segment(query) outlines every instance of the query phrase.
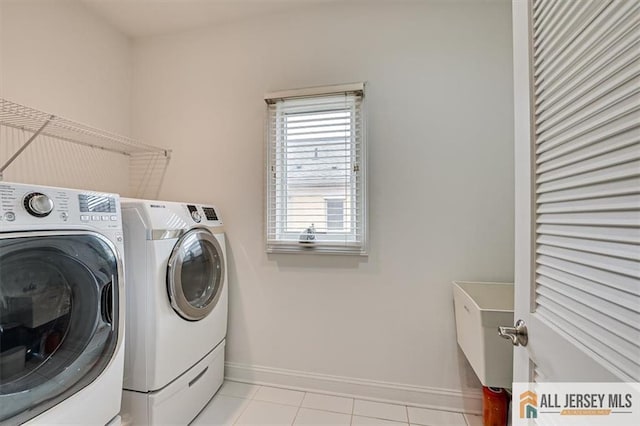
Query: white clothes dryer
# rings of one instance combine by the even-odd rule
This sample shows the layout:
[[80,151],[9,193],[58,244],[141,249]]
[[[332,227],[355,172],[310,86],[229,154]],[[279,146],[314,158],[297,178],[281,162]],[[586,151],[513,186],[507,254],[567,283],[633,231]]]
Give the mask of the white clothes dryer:
[[124,355],[124,292],[123,237],[119,199],[117,195],[87,191],[0,182],[0,424],[79,424],[94,425],[117,424],[121,403]]
[[214,207],[183,203],[144,200],[122,199],[126,259],[129,263],[127,271],[127,324],[123,405],[123,423],[146,424],[188,424],[210,400],[222,383],[224,372],[224,349],[227,326],[227,282],[225,237],[222,225]]

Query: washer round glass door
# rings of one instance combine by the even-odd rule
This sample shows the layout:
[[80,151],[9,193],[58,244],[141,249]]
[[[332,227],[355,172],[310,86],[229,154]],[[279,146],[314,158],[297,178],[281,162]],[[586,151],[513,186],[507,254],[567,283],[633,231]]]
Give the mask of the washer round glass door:
[[187,232],[179,239],[168,261],[167,282],[169,296],[172,307],[182,318],[192,321],[197,321],[206,317],[214,308],[221,295],[224,278],[224,262],[222,249],[218,241],[211,232],[205,229],[197,228]]
[[121,270],[115,248],[104,236],[90,232],[52,232],[43,233],[0,234],[0,423],[18,424],[25,422],[69,397],[96,379],[111,361],[118,341],[119,279]]

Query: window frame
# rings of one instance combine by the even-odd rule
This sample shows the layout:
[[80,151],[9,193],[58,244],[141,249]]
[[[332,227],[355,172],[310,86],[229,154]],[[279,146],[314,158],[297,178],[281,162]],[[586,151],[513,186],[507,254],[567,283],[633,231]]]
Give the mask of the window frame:
[[[302,253],[367,255],[368,228],[367,223],[367,168],[366,135],[364,91],[364,82],[345,85],[317,87],[277,92],[265,95],[267,106],[265,141],[265,194],[264,231],[265,245],[267,253]],[[299,242],[300,230],[291,232],[282,229],[286,224],[288,202],[277,202],[276,197],[282,197],[286,200],[290,191],[286,175],[287,152],[282,150],[278,153],[277,148],[279,141],[283,140],[283,127],[278,115],[283,101],[296,99],[333,96],[342,94],[355,95],[355,99],[349,109],[352,140],[350,146],[352,162],[350,169],[351,176],[348,181],[350,195],[343,196],[326,193],[318,194],[325,204],[324,209],[327,230],[314,233],[315,239],[310,243]],[[347,209],[354,209],[355,224],[351,230],[351,242],[348,233],[328,229],[328,220],[326,199],[343,199],[343,231]],[[341,235],[345,237],[342,241],[337,241],[335,237]],[[280,191],[276,189],[278,185],[277,181],[283,182]],[[315,111],[310,105],[309,112]]]

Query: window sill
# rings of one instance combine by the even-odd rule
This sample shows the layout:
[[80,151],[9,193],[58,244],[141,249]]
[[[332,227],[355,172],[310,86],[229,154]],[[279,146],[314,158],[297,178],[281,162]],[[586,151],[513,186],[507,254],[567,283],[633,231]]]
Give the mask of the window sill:
[[267,243],[266,253],[277,254],[313,254],[336,255],[361,256],[368,256],[366,248],[359,245],[348,246],[342,245],[333,245],[325,243],[314,243],[310,244],[306,243],[301,243],[292,242],[288,243]]

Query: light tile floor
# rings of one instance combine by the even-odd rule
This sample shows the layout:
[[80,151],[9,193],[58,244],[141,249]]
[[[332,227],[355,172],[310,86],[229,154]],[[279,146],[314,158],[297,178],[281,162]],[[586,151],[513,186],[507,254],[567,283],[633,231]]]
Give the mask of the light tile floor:
[[195,426],[206,425],[316,425],[331,426],[335,425],[354,426],[380,425],[397,426],[419,425],[424,426],[478,426],[482,424],[481,417],[467,414],[376,402],[359,399],[326,395],[280,388],[254,385],[237,382],[226,381],[215,396],[191,424]]

